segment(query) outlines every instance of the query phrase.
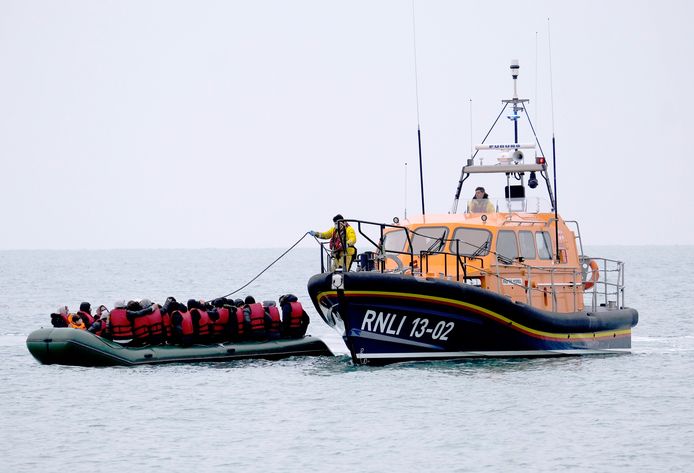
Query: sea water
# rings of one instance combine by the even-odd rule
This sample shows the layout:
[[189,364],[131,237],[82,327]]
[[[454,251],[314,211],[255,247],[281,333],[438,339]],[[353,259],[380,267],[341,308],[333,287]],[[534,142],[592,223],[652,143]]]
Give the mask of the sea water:
[[26,335],[36,328],[50,326],[49,314],[62,304],[75,310],[82,300],[111,307],[116,299],[148,298],[161,302],[168,296],[211,299],[238,289],[281,254],[282,250],[124,250],[102,251],[2,251],[0,255],[0,466],[6,472],[238,471],[249,472],[281,471],[370,472],[395,471],[546,472],[569,471],[631,472],[692,471],[694,458],[694,321],[691,297],[694,292],[694,247],[591,247],[587,253],[626,261],[626,303],[640,311],[631,354],[567,358],[471,360],[456,362],[401,363],[380,368],[353,366],[341,338],[323,323],[309,301],[305,282],[320,266],[318,250],[297,248],[237,295],[276,300],[288,291],[298,296],[311,317],[310,334],[323,338],[337,356],[180,365],[97,368],[40,365],[25,346]]

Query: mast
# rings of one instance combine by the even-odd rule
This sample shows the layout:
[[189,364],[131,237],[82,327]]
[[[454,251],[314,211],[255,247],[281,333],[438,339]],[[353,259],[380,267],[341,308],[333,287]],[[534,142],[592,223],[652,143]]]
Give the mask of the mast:
[[513,59],[511,63],[510,69],[513,80],[513,114],[512,118],[514,125],[514,143],[518,145],[518,111],[519,111],[518,107],[517,80],[519,72],[519,63],[517,59]]
[[[552,183],[547,174],[546,158],[532,121],[525,105],[531,100],[518,98],[517,81],[520,67],[517,59],[511,61],[510,70],[513,81],[513,97],[502,101],[503,106],[481,143],[474,146],[475,151],[462,168],[450,213],[456,213],[463,183],[471,173],[486,173],[505,172],[507,176],[507,186],[510,186],[508,176],[513,174],[515,178],[521,181],[521,186],[525,187],[525,173],[530,173],[527,185],[532,189],[536,188],[538,184],[536,173],[540,173],[546,183],[548,195],[557,219],[556,198],[552,188]],[[513,143],[486,145],[486,141],[501,117],[509,106],[512,108],[512,114],[506,117],[513,122],[514,134]],[[509,153],[504,157],[514,166],[495,166],[475,165],[475,159],[479,150],[505,150]],[[519,142],[518,122],[521,117],[521,111],[525,114],[536,144],[526,144]],[[524,164],[524,156],[521,149],[534,149],[536,145],[540,150],[542,157],[535,156],[534,164]],[[507,198],[511,198],[511,189],[507,187]],[[556,188],[556,174],[553,186]]]
[[418,145],[419,159],[420,181],[422,215],[423,217],[425,214],[425,202],[424,195],[423,174],[422,151],[421,141],[420,120],[418,89],[417,53],[416,48],[416,34],[415,9],[414,0],[412,0],[412,11],[413,33],[413,45],[415,77],[415,88],[417,111],[417,129]]
[[548,38],[550,83],[550,87],[552,127],[552,161],[554,185],[554,199],[555,225],[556,258],[557,263],[560,261],[559,246],[559,230],[558,226],[559,220],[558,211],[557,196],[556,157],[555,134],[554,113],[553,90],[552,58],[551,49],[551,37],[550,20],[548,17]]

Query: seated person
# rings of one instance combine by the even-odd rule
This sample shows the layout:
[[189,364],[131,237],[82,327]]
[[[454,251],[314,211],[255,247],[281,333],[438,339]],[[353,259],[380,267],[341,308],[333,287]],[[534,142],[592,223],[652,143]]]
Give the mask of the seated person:
[[310,319],[295,295],[291,294],[287,294],[280,297],[279,301],[282,313],[282,333],[285,338],[301,338],[305,336]]
[[91,306],[89,302],[81,302],[79,310],[76,315],[79,315],[87,329],[88,329],[94,321],[94,317],[91,313]]
[[110,334],[109,325],[109,311],[104,305],[100,305],[96,311],[96,317],[94,321],[87,330],[91,333],[101,336],[105,338],[109,338]]
[[475,194],[472,199],[468,202],[468,206],[467,211],[470,213],[494,213],[495,209],[493,203],[489,200],[489,196],[485,191],[484,187],[477,187],[475,190]]
[[54,327],[59,328],[68,327],[68,319],[69,311],[67,306],[60,306],[55,313],[51,313],[51,322]]

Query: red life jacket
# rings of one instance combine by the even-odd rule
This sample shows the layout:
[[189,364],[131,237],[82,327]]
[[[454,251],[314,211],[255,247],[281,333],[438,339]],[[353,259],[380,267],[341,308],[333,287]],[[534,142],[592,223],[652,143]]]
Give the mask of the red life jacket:
[[110,313],[110,323],[112,336],[114,341],[123,340],[129,340],[134,337],[133,332],[132,323],[127,317],[125,308],[115,308]]
[[169,340],[172,336],[172,331],[171,314],[165,311],[164,313],[160,312],[162,320],[162,341]]
[[225,307],[217,308],[218,319],[214,320],[211,320],[210,329],[210,334],[217,339],[222,339],[226,337],[229,333],[230,312],[229,308]]
[[189,311],[177,311],[182,317],[182,321],[181,326],[182,330],[181,335],[186,336],[192,336],[194,333],[194,328],[193,324],[192,317]]
[[148,315],[142,315],[134,318],[132,322],[133,332],[133,338],[143,342],[148,341],[150,329],[150,320]]
[[53,313],[55,314],[51,314],[51,321],[53,326],[58,328],[59,327],[69,327],[68,316],[64,314],[57,314]]
[[283,326],[286,336],[299,338],[305,335],[307,325],[304,325],[303,321],[305,312],[300,302],[296,301],[297,302],[286,302],[282,306]]
[[273,339],[278,339],[281,335],[281,319],[279,309],[275,306],[268,306],[264,307],[265,313],[264,317],[265,321],[265,328],[268,338]]
[[335,226],[331,237],[329,245],[331,249],[335,251],[339,251],[343,250],[343,245],[340,236],[341,233],[344,238],[346,244],[346,236],[347,232],[346,228],[350,225],[346,223],[343,224],[344,228],[340,230],[338,225]]
[[233,338],[237,341],[243,340],[246,334],[245,325],[244,307],[238,307],[236,310],[236,316],[234,321],[233,319],[230,323],[235,324],[235,332]]
[[164,342],[164,334],[163,317],[161,312],[158,306],[152,313],[146,316],[148,323],[149,335],[149,342],[153,344],[158,344]]
[[107,319],[103,318],[94,321],[94,323],[99,323],[99,328],[93,331],[94,334],[101,337],[110,338],[110,332],[109,325]]
[[265,312],[261,303],[253,303],[245,306],[244,309],[244,313],[245,321],[249,330],[251,337],[255,339],[261,339],[265,338]]
[[94,317],[92,315],[85,311],[78,311],[77,313],[82,319],[87,329],[88,328],[89,328],[94,321]]
[[205,341],[205,338],[209,335],[210,331],[209,329],[211,322],[211,320],[206,310],[194,308],[189,310],[193,324],[194,335],[195,334],[198,341]]

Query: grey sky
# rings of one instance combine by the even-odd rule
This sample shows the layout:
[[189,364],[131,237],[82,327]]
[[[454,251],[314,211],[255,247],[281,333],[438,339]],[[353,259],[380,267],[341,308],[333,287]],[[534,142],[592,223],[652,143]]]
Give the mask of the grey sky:
[[[405,165],[408,161],[408,214],[419,212],[414,66],[411,1],[0,1],[0,214],[3,222],[0,249],[63,248],[287,247],[308,229],[325,230],[337,211],[348,217],[387,221],[404,213]],[[551,128],[546,19],[551,16],[555,122],[559,173],[559,209],[565,219],[579,219],[585,242],[592,244],[694,244],[694,229],[688,214],[694,201],[687,191],[685,175],[691,126],[685,121],[692,84],[694,6],[689,1],[494,2],[420,1],[416,3],[420,120],[422,129],[427,212],[448,212],[462,165],[470,150],[469,98],[473,100],[473,142],[479,142],[512,89],[508,68],[510,58],[521,60],[520,95],[531,99],[530,107],[546,152],[550,149]],[[486,185],[492,197],[501,195],[503,182]],[[462,197],[471,196],[475,182],[467,181]],[[536,31],[539,54],[536,97]]]

